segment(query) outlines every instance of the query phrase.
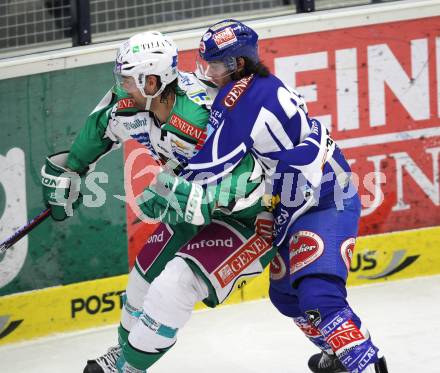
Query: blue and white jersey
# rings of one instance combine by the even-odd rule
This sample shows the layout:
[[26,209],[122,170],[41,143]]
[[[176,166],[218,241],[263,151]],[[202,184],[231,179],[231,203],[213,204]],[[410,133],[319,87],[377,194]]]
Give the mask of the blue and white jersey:
[[301,215],[310,208],[331,199],[331,194],[346,187],[348,183],[350,167],[322,124],[317,120],[309,118],[304,100],[295,90],[286,86],[275,76],[262,77],[252,75],[231,83],[221,89],[212,106],[208,128],[209,137],[204,146],[190,161],[184,172],[186,178],[205,185],[217,182],[230,173],[248,152],[253,153],[265,172],[274,207],[275,235],[275,244],[280,244],[286,236],[288,227]]

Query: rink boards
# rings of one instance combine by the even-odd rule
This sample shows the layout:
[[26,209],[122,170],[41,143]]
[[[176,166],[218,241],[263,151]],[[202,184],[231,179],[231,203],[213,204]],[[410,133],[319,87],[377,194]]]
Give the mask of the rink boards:
[[[127,275],[79,283],[72,285],[48,288],[0,298],[0,345],[57,333],[102,326],[118,323],[121,305],[120,295],[126,287]],[[427,228],[358,238],[352,260],[349,281],[350,286],[369,284],[381,281],[390,281],[429,275],[440,274],[440,227]],[[232,304],[267,297],[269,274],[267,270],[262,276],[237,288],[225,304]],[[203,304],[197,304],[196,309],[204,308]]]
[[[359,285],[440,273],[440,190],[439,177],[440,141],[440,4],[437,0],[425,0],[381,4],[252,21],[261,38],[260,51],[264,61],[275,74],[305,95],[310,112],[328,126],[360,181],[359,190],[363,204],[360,234],[351,262],[349,285]],[[13,247],[0,261],[0,345],[52,334],[118,323],[121,305],[120,295],[126,285],[127,258],[131,264],[148,235],[121,202],[124,171],[121,153],[114,152],[100,163],[98,171],[110,176],[104,205],[77,209],[73,217],[61,223],[48,220]],[[41,210],[40,169],[47,154],[68,148],[92,106],[112,84],[112,63],[119,41],[28,56],[0,62],[0,126],[3,135],[0,139],[0,233],[2,241]],[[179,66],[184,70],[192,70],[197,47],[203,30],[173,34],[179,47]],[[237,289],[227,303],[237,303],[267,296],[268,271],[262,276]],[[131,177],[139,174],[133,166]]]

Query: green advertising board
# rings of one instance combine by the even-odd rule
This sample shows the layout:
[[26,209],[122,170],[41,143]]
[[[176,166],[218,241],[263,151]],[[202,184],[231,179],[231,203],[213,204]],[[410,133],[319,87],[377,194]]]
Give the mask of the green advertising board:
[[[112,63],[107,63],[0,80],[0,241],[4,240],[44,209],[40,180],[40,171],[46,156],[59,151],[67,150],[89,114],[112,85]],[[96,169],[104,175],[100,181],[95,180],[106,194],[106,202],[93,208],[81,206],[72,217],[62,222],[56,222],[49,218],[0,258],[0,296],[9,294],[127,273],[127,242],[124,201],[114,196],[124,196],[122,151],[116,150],[101,160]],[[82,192],[94,200],[97,196],[82,186]]]

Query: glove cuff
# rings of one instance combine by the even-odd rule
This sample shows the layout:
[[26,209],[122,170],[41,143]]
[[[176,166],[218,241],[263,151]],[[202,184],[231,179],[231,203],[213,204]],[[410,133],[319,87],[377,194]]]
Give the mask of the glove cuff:
[[66,168],[67,162],[67,160],[69,153],[68,151],[63,151],[47,156],[46,159],[46,166],[50,167],[50,169],[58,173],[62,173],[70,171]]
[[188,199],[188,203],[185,210],[185,215],[184,219],[185,221],[195,225],[203,225],[208,223],[207,220],[209,219],[210,211],[210,205],[205,197],[205,193],[204,188],[200,185],[192,183],[191,190]]
[[49,167],[53,172],[54,170],[52,167],[44,164],[41,170],[42,183],[44,186],[56,188],[63,188],[68,189],[70,186],[71,182],[71,178],[69,177],[65,177],[59,176],[60,174],[64,172],[69,172],[66,170],[60,173],[58,169],[56,171],[57,174],[51,173],[46,172],[46,167]]

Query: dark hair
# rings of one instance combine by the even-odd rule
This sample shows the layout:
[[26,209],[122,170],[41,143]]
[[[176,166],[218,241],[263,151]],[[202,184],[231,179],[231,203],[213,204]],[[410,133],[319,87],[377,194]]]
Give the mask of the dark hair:
[[255,74],[261,77],[268,77],[270,74],[269,68],[261,62],[255,62],[251,59],[248,57],[239,57],[244,59],[244,67],[241,71],[237,71],[232,74],[232,76],[231,76],[233,80],[239,80],[243,78],[244,77],[252,75],[250,74]]
[[[167,84],[160,96],[160,102],[163,103],[167,101],[170,94],[174,93],[178,94],[180,90],[179,91],[178,82],[178,78],[174,79],[171,83]],[[157,86],[160,87],[161,85],[161,80],[160,76],[155,75],[157,79]]]

